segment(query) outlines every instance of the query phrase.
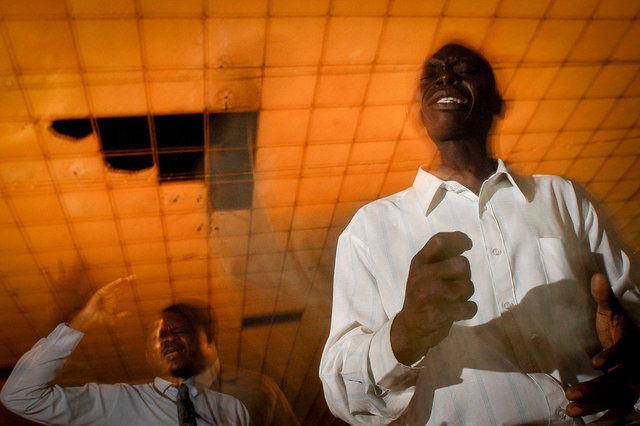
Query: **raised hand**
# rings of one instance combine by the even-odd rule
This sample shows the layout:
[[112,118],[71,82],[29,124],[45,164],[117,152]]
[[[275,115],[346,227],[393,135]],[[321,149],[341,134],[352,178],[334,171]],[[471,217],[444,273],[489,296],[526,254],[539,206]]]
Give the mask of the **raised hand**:
[[604,375],[589,381],[580,383],[567,389],[566,396],[571,402],[565,410],[568,415],[574,417],[597,413],[608,410],[599,421],[608,424],[620,424],[632,408],[640,395],[640,367],[637,362],[640,358],[640,336],[637,330],[616,299],[606,277],[601,274],[595,274],[591,281],[591,293],[597,304],[596,329],[603,350],[592,358],[592,367],[603,371]]
[[477,311],[477,305],[469,299],[475,290],[470,280],[471,274],[469,261],[460,254],[472,247],[472,242],[465,233],[457,232],[442,232],[433,236],[413,258],[410,266],[403,307],[395,318],[391,328],[391,345],[397,360],[406,365],[410,365],[424,355],[447,336],[454,321],[472,318]]
[[118,300],[121,295],[123,285],[128,284],[136,277],[132,275],[127,277],[117,279],[105,285],[95,292],[87,303],[69,324],[70,327],[84,332],[90,326],[95,323],[104,323],[111,324],[116,319],[127,314],[123,312],[117,312],[116,309]]

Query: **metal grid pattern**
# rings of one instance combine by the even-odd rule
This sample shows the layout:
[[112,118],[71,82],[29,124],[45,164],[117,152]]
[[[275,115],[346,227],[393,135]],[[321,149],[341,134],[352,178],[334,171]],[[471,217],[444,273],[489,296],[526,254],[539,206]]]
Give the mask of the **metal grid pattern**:
[[[581,182],[602,201],[632,245],[640,247],[640,0],[436,0],[299,0],[125,0],[101,2],[82,0],[1,0],[0,5],[0,305],[0,365],[10,368],[20,355],[57,322],[70,317],[91,290],[116,277],[134,273],[138,277],[123,305],[132,315],[113,327],[97,328],[87,335],[65,372],[63,382],[143,380],[151,375],[144,356],[146,331],[158,309],[179,298],[201,298],[214,306],[220,319],[219,350],[223,363],[261,371],[273,377],[281,386],[303,424],[330,423],[316,372],[329,323],[332,268],[337,237],[358,207],[411,185],[417,166],[436,159],[417,115],[416,87],[422,61],[445,41],[460,41],[480,50],[493,63],[505,104],[505,118],[494,128],[492,151],[523,173],[558,173]],[[154,115],[259,110],[252,209],[208,212],[208,195],[204,182],[158,182],[156,169],[126,174],[106,168],[95,134],[76,142],[62,138],[47,129],[51,119]],[[303,311],[302,320],[242,329],[242,317]]]

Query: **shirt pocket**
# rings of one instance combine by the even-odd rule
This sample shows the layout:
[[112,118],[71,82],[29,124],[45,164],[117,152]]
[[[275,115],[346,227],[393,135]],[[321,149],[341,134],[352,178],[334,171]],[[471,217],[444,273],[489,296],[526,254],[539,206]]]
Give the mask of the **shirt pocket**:
[[349,411],[352,415],[365,414],[369,413],[371,407],[366,396],[367,392],[367,387],[361,379],[349,377],[343,375]]
[[590,292],[590,277],[581,256],[581,250],[577,247],[558,238],[539,238],[540,251],[548,283],[547,288],[547,299],[541,304],[543,308],[540,313],[540,317],[545,329],[545,335],[549,338],[551,346],[570,372],[583,371],[590,369],[590,354],[598,344],[594,326],[596,307]]
[[539,246],[547,283],[553,283],[568,280],[574,281],[578,279],[573,260],[576,255],[575,250],[572,251],[567,248],[562,239],[553,237],[538,238]]

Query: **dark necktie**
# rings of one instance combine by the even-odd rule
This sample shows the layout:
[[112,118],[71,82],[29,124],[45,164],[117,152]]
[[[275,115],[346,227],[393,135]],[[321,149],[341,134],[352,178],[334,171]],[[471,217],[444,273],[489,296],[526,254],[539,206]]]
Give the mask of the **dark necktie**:
[[178,388],[178,393],[176,401],[178,414],[179,424],[181,426],[196,426],[196,416],[194,407],[192,402],[189,396],[188,388],[185,384],[181,384]]

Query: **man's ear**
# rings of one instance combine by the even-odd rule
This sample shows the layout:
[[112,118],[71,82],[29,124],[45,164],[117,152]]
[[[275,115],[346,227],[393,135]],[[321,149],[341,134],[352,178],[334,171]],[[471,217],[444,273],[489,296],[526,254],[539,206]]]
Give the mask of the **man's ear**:
[[214,341],[208,342],[207,337],[204,331],[200,331],[199,334],[200,349],[205,358],[205,359],[208,364],[212,364],[218,357],[217,349],[216,345]]
[[503,110],[503,100],[499,93],[495,90],[494,93],[492,105],[493,115],[496,116],[502,116]]
[[426,128],[426,124],[424,120],[423,107],[423,101],[422,103],[423,93],[421,89],[419,89],[417,95],[417,100],[419,107],[419,115],[421,124]]

